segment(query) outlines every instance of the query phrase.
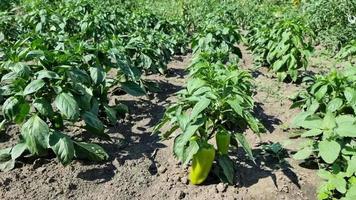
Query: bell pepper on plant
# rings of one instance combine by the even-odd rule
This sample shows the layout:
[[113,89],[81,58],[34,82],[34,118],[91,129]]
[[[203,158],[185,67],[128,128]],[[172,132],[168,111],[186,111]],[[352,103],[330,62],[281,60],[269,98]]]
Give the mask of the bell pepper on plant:
[[216,137],[215,135],[216,140],[217,148],[219,154],[224,155],[228,154],[229,147],[230,143],[230,139],[231,137],[230,133],[224,129],[222,130],[217,132]]
[[190,182],[195,185],[200,184],[205,181],[211,169],[213,162],[215,158],[215,149],[212,145],[208,144],[203,144],[205,145],[201,146],[197,153],[193,156],[192,165],[190,172],[189,177]]

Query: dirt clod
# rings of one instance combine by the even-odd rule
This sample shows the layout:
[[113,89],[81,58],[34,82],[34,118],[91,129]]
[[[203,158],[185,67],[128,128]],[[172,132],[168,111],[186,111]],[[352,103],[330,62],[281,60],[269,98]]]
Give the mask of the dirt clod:
[[228,184],[220,183],[216,185],[216,188],[217,192],[221,193],[226,191],[227,187],[227,185]]

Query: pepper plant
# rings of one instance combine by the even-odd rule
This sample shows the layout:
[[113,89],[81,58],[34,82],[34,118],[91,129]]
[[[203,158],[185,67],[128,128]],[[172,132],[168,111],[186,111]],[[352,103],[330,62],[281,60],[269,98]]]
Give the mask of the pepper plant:
[[312,51],[312,49],[310,41],[306,41],[305,36],[307,35],[311,36],[313,34],[300,22],[302,21],[284,19],[276,22],[271,28],[267,25],[261,26],[261,30],[254,31],[249,39],[250,47],[254,54],[258,54],[261,64],[266,64],[277,74],[278,80],[282,81],[289,77],[293,82],[297,81],[299,72],[298,70],[307,68],[308,62],[308,57]]
[[300,107],[304,110],[312,114],[316,112],[326,113],[328,111],[334,112],[342,114],[356,114],[356,92],[355,88],[356,72],[355,67],[350,66],[341,71],[334,69],[326,75],[317,75],[314,77],[306,77],[303,81],[307,84],[307,88],[296,93],[292,98],[294,102],[292,108],[296,107]]
[[298,125],[306,130],[301,136],[310,139],[305,142],[303,146],[294,156],[294,158],[300,160],[310,158],[316,158],[321,159],[319,175],[322,179],[326,180],[321,186],[318,192],[318,199],[328,199],[333,196],[344,197],[340,199],[353,199],[355,196],[355,190],[354,183],[356,170],[355,166],[356,156],[355,152],[356,122],[356,117],[351,115],[340,115],[336,116],[330,111],[326,113],[325,118],[321,118],[316,115],[313,115],[308,117],[302,121],[298,121]]
[[[218,164],[213,170],[218,177],[223,181],[232,184],[234,181],[234,166],[228,155],[228,150],[230,145],[240,143],[247,153],[250,158],[253,159],[251,148],[242,134],[246,128],[250,128],[257,133],[264,131],[264,127],[253,115],[254,102],[252,98],[252,76],[246,71],[242,70],[235,64],[240,52],[235,46],[238,41],[238,35],[231,29],[225,27],[223,32],[216,31],[214,35],[208,31],[204,36],[204,32],[199,34],[193,42],[194,56],[192,63],[188,68],[189,72],[189,79],[186,85],[186,88],[178,92],[178,101],[167,108],[165,114],[160,123],[156,126],[154,131],[159,134],[164,139],[168,139],[176,132],[173,149],[174,155],[186,165],[192,160],[192,165],[189,177],[192,184],[201,184],[207,177],[212,167],[214,159]],[[214,136],[218,149],[218,153],[215,153],[215,149],[209,142]],[[161,132],[166,126],[170,126],[169,130]],[[230,37],[228,33],[234,34]],[[229,55],[233,53],[233,58]]]
[[[79,139],[71,133],[72,127],[80,127],[92,135],[107,140],[111,139],[105,132],[106,125],[115,125],[118,118],[129,109],[124,105],[116,102],[109,105],[109,96],[113,90],[119,90],[134,96],[146,95],[147,90],[153,90],[155,85],[148,81],[141,78],[142,73],[163,73],[170,58],[175,54],[185,49],[186,39],[185,32],[181,21],[168,21],[146,11],[135,11],[127,5],[112,1],[103,2],[82,0],[78,1],[25,1],[14,10],[0,13],[0,76],[1,80],[0,93],[2,116],[0,125],[1,131],[10,125],[15,125],[19,127],[20,133],[19,143],[13,147],[1,151],[0,170],[11,170],[14,166],[15,160],[25,153],[34,156],[45,156],[53,152],[63,165],[67,165],[74,159],[86,159],[96,161],[107,160],[108,154],[99,146]],[[179,40],[177,35],[182,36]]]

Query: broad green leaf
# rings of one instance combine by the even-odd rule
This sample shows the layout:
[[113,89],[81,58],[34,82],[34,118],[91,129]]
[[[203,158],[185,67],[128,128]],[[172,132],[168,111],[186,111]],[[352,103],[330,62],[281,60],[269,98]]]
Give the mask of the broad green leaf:
[[21,134],[26,144],[29,151],[34,155],[40,155],[44,153],[48,147],[48,143],[49,129],[48,125],[39,117],[36,115],[34,115],[26,122],[23,125],[21,129]]
[[66,166],[67,165],[73,160],[74,156],[74,145],[71,139],[66,135],[62,133],[55,131],[56,132],[52,132],[49,137],[49,144],[51,148],[56,155],[58,159],[62,164]]
[[19,124],[23,122],[30,110],[30,106],[23,98],[19,97],[11,96],[13,97],[9,97],[4,103],[2,107],[2,110],[6,119],[8,120],[12,120]]
[[28,60],[31,60],[37,58],[37,59],[41,59],[45,56],[44,51],[40,50],[32,50],[28,52],[26,56],[27,61]]
[[338,157],[340,153],[341,149],[341,148],[340,144],[335,141],[332,141],[324,140],[318,143],[319,150],[319,154],[324,161],[329,164],[332,164]]
[[141,86],[134,82],[130,81],[126,82],[121,83],[122,89],[123,90],[127,93],[133,96],[141,96],[146,95],[146,92]]
[[86,126],[85,127],[85,128],[88,132],[107,139],[111,139],[110,138],[104,131],[105,130],[104,125],[98,117],[92,113],[87,111],[82,116],[84,120]]
[[244,135],[239,133],[235,133],[234,135],[237,142],[239,142],[244,150],[247,154],[250,159],[254,162],[255,162],[254,155],[253,157],[252,149],[250,145]]
[[315,94],[316,99],[319,101],[324,97],[328,89],[328,86],[326,85],[322,85],[324,86],[321,86],[317,92]]
[[208,99],[203,97],[197,104],[196,103],[192,110],[190,115],[190,119],[192,120],[194,119],[210,105],[211,100]]
[[325,129],[331,130],[336,127],[336,120],[334,114],[329,111],[330,112],[327,112],[323,120],[322,128]]
[[37,98],[39,99],[35,99],[35,102],[34,100],[33,105],[40,114],[44,116],[48,116],[47,117],[52,115],[53,113],[53,109],[51,104],[44,98]]
[[286,55],[284,56],[280,59],[273,63],[272,67],[273,71],[278,72],[286,63],[289,58],[289,55]]
[[46,79],[44,78],[51,79],[58,79],[60,78],[58,74],[52,71],[46,70],[42,70],[40,71],[39,71],[36,73],[37,77],[37,79]]
[[234,175],[235,177],[234,166],[232,160],[226,155],[218,156],[217,161],[220,167],[222,168],[224,176],[225,176],[228,183],[233,184],[234,182]]
[[344,125],[345,123],[346,125],[356,123],[356,117],[355,117],[351,115],[339,115],[335,118],[336,120],[336,122],[339,127]]
[[343,124],[342,126],[338,127],[335,129],[335,133],[339,135],[339,136],[346,137],[356,137],[356,124]]
[[76,121],[76,120],[79,116],[79,107],[72,94],[68,92],[68,93],[63,92],[58,95],[57,96],[54,103],[55,103],[56,106],[66,118],[72,121]]
[[99,145],[82,142],[74,142],[75,156],[76,158],[81,159],[93,161],[103,161],[108,159],[109,157],[109,156],[102,147],[99,146]]
[[96,67],[90,67],[89,70],[92,81],[93,79],[94,84],[98,85],[98,84],[102,83],[105,79],[106,78],[106,74],[103,68],[99,66],[94,66]]
[[175,138],[174,143],[174,153],[176,157],[180,159],[179,160],[183,161],[184,157],[184,153],[186,148],[186,146],[190,139],[196,132],[201,125],[189,125],[184,132]]
[[27,150],[27,146],[26,143],[20,143],[16,144],[12,149],[11,152],[11,156],[12,160],[16,160],[18,158]]
[[6,161],[0,161],[0,171],[7,172],[15,168],[15,160],[11,159],[11,155],[10,158],[10,159]]
[[184,113],[180,115],[176,115],[177,121],[181,130],[183,131],[187,129],[186,128],[190,122],[190,118],[188,114]]
[[312,147],[308,147],[310,146],[306,147],[300,150],[295,154],[293,156],[294,159],[299,160],[303,160],[308,158],[312,155],[313,151]]
[[350,105],[355,105],[356,103],[356,89],[355,89],[348,87],[346,89],[345,87],[344,95],[347,101]]
[[345,177],[339,176],[338,177],[338,173],[336,176],[335,174],[333,178],[328,181],[335,186],[336,190],[343,194],[346,193],[346,187],[347,183],[345,179],[343,178]]
[[336,98],[332,100],[328,103],[327,108],[327,110],[331,112],[334,112],[341,108],[341,107],[343,104],[343,100],[339,98]]
[[323,131],[319,129],[312,129],[310,130],[305,132],[300,136],[305,137],[310,137],[317,136],[321,134],[322,134]]
[[11,148],[7,148],[5,149],[1,149],[0,152],[0,171],[7,172],[11,170],[15,167],[15,162],[11,157],[11,153],[10,155]]
[[243,109],[239,104],[237,100],[236,99],[234,100],[228,100],[227,102],[230,106],[239,116],[243,116]]
[[187,165],[189,162],[198,151],[199,150],[199,146],[197,142],[195,141],[191,141],[190,140],[189,145],[185,150],[183,155],[183,159],[182,161],[184,165]]
[[23,95],[28,95],[36,92],[42,88],[45,84],[45,82],[41,79],[36,79],[38,80],[34,80],[27,85],[24,90]]
[[110,121],[111,124],[114,125],[117,123],[117,111],[113,108],[108,105],[104,105],[104,109],[109,121]]
[[196,90],[202,87],[206,84],[206,82],[200,79],[197,79],[196,78],[188,80],[187,87],[188,94],[191,94]]
[[348,161],[347,166],[347,170],[346,170],[348,175],[351,176],[354,174],[355,174],[356,170],[356,156],[352,156],[352,158]]
[[352,185],[350,188],[349,187],[345,196],[345,199],[342,200],[355,200],[356,198],[356,185]]
[[91,82],[91,77],[84,71],[77,68],[75,68],[70,66],[68,67],[70,68],[69,75],[71,79],[74,83],[78,83],[78,82],[83,84],[85,85],[89,85]]

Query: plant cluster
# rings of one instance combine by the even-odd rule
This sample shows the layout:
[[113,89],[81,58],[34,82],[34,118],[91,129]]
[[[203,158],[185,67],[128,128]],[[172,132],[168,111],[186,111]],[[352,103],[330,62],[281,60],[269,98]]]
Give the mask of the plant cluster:
[[[228,155],[229,146],[233,144],[236,146],[239,142],[252,160],[253,158],[252,151],[243,134],[244,130],[249,127],[256,133],[264,131],[263,125],[255,118],[253,113],[254,103],[252,96],[252,82],[251,75],[237,66],[235,58],[240,56],[240,51],[235,45],[240,41],[240,37],[235,28],[227,26],[221,28],[221,26],[215,26],[217,28],[207,27],[204,32],[198,33],[193,41],[193,48],[195,53],[191,64],[188,68],[189,72],[189,78],[185,89],[178,92],[178,101],[169,107],[160,123],[154,128],[157,132],[168,124],[172,128],[159,134],[165,139],[169,138],[174,132],[179,133],[174,135],[174,155],[186,165],[192,160],[192,168],[189,176],[190,180],[193,184],[200,184],[206,179],[210,171],[215,157],[217,164],[213,170],[218,177],[223,181],[232,184],[234,181],[234,166]],[[216,155],[214,147],[208,142],[215,137],[216,145],[218,149]]]
[[261,26],[257,26],[252,29],[248,35],[248,41],[249,47],[256,56],[256,61],[260,63],[263,66],[267,66],[277,74],[278,80],[282,81],[289,77],[294,83],[298,78],[299,69],[306,69],[308,65],[308,57],[312,50],[310,42],[306,41],[305,36],[311,32],[302,24],[300,20],[293,20],[283,19],[285,20],[280,20],[273,24],[262,24]]
[[354,1],[346,0],[316,0],[314,1],[306,1],[302,3],[302,12],[306,17],[308,25],[315,33],[319,42],[325,46],[330,47],[337,51],[343,46],[349,42],[356,37],[356,23],[352,22],[352,17],[356,15],[356,5]]
[[318,161],[320,169],[319,176],[326,181],[319,189],[318,194],[318,199],[326,199],[337,198],[350,200],[356,198],[356,189],[355,185],[356,173],[355,167],[356,153],[355,141],[356,133],[356,84],[355,86],[356,74],[355,67],[350,67],[341,72],[335,70],[324,76],[317,76],[312,79],[308,79],[310,82],[306,90],[299,93],[293,106],[300,106],[303,110],[294,120],[294,126],[305,129],[301,136],[307,139],[300,150],[293,157],[300,160],[307,159],[313,159]]
[[108,154],[98,145],[86,142],[69,134],[72,127],[79,126],[89,133],[102,139],[111,140],[104,130],[106,124],[116,124],[118,118],[127,112],[127,107],[119,103],[109,105],[110,90],[118,88],[131,95],[137,96],[144,95],[155,86],[151,83],[140,78],[143,73],[164,73],[168,63],[173,55],[185,53],[187,45],[185,29],[181,21],[168,21],[144,10],[132,10],[123,4],[113,1],[104,2],[93,0],[70,1],[25,1],[20,5],[15,6],[13,10],[0,13],[1,20],[0,25],[0,76],[1,80],[0,95],[2,114],[1,128],[16,124],[20,129],[20,135],[19,144],[1,151],[1,170],[11,170],[14,166],[15,160],[23,154],[28,153],[33,156],[44,156],[53,152],[64,166],[76,158],[97,161],[108,159]]

